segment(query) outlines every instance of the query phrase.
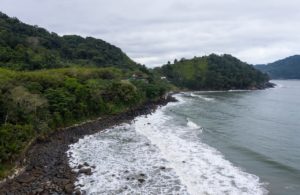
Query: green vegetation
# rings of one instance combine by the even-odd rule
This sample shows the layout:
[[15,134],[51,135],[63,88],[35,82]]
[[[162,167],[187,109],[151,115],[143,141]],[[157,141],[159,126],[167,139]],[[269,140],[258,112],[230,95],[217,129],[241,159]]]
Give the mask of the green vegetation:
[[[16,71],[0,68],[0,171],[2,166],[16,157],[30,141],[38,136],[44,136],[58,128],[67,126],[82,120],[121,112],[150,100],[154,100],[164,95],[168,89],[168,84],[154,78],[153,75],[140,72],[126,71],[114,68],[71,68],[55,69],[35,71]],[[139,78],[130,78],[136,74],[140,74]]]
[[300,79],[300,55],[295,55],[269,64],[265,65],[259,65],[253,66],[256,68],[261,71],[266,73],[273,79]]
[[75,35],[61,36],[38,27],[25,24],[15,18],[11,18],[0,12],[0,178],[7,174],[7,170],[12,168],[14,159],[18,157],[29,143],[38,137],[42,138],[55,130],[84,120],[122,112],[149,101],[155,100],[163,96],[170,87],[168,83],[159,79],[144,66],[137,64],[124,54],[120,49],[101,40],[90,37],[84,38]]
[[269,79],[267,75],[262,73],[251,66],[235,58],[230,55],[225,55],[219,56],[214,54],[210,54],[212,55],[201,57],[195,57],[189,60],[183,59],[179,61],[175,60],[173,64],[169,63],[159,68],[156,68],[155,71],[162,76],[164,76],[171,82],[175,85],[183,88],[195,90],[217,90],[240,89],[251,89],[264,88],[264,86],[268,81]]
[[31,70],[77,66],[90,66],[105,67],[112,66],[124,69],[135,69],[144,68],[140,65],[138,65],[128,57],[118,48],[102,40],[89,37],[85,38],[75,35],[59,36],[55,33],[51,33],[44,29],[37,26],[33,26],[22,23],[16,18],[11,18],[0,12],[0,67],[5,67],[16,70]]
[[[150,71],[144,66],[135,63],[123,53],[120,49],[101,40],[90,37],[84,38],[75,35],[61,36],[38,27],[25,24],[15,18],[11,18],[0,12],[0,178],[6,175],[8,170],[12,168],[14,160],[23,152],[25,147],[38,137],[42,138],[59,129],[84,120],[106,115],[119,113],[140,105],[148,101],[152,101],[162,97],[168,91],[175,86],[181,89],[203,90],[239,89],[258,88],[268,81],[268,76],[248,65],[229,55],[219,56],[213,55],[187,60],[181,60]],[[168,79],[160,79],[164,76]]]

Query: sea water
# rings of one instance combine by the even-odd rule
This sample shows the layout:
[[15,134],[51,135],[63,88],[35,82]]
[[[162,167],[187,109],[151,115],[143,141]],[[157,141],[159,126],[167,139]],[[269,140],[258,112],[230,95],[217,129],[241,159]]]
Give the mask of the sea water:
[[277,88],[258,91],[189,92],[174,95],[179,101],[160,108],[151,115],[137,117],[131,124],[122,124],[90,136],[86,136],[71,146],[68,152],[71,167],[75,169],[80,164],[87,162],[95,167],[92,175],[79,175],[76,186],[88,194],[189,194],[193,195],[212,194],[298,194],[300,190],[300,103],[300,81],[276,81]]

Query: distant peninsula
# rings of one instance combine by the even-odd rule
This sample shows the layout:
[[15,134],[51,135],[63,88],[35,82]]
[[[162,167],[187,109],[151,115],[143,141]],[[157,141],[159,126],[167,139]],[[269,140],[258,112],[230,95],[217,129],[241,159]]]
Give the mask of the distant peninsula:
[[208,56],[199,57],[195,57],[192,59],[188,59],[174,60],[174,63],[169,63],[155,69],[155,72],[163,76],[175,85],[181,88],[187,89],[198,90],[223,90],[246,89],[263,89],[268,87],[272,87],[273,85],[269,83],[269,76],[257,70],[250,65],[232,56],[227,54],[221,55],[212,54]]
[[276,61],[272,63],[260,65],[255,65],[254,67],[259,70],[263,72],[268,74],[271,78],[272,79],[300,79],[300,55],[294,55],[281,60]]

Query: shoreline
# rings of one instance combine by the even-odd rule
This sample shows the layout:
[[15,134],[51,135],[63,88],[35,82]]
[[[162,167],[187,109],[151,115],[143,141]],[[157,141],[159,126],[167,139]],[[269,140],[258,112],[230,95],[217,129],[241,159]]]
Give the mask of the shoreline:
[[[180,92],[172,92],[155,101],[150,101],[121,113],[108,116],[99,117],[94,120],[87,120],[78,124],[63,128],[48,135],[46,139],[41,140],[37,139],[22,156],[18,161],[13,174],[0,181],[0,194],[50,194],[54,193],[63,194],[81,194],[74,184],[79,174],[91,174],[91,170],[93,166],[90,167],[87,162],[80,166],[78,172],[75,172],[70,168],[67,153],[70,145],[77,142],[81,138],[87,135],[91,135],[116,125],[123,123],[131,123],[134,118],[141,115],[147,115],[153,113],[158,107],[163,106],[171,102],[177,101],[172,95]],[[250,90],[250,91],[261,90],[261,89]],[[183,90],[182,92],[187,92]]]
[[[162,98],[154,102],[147,102],[142,105],[119,114],[103,117],[93,121],[89,121],[69,127],[68,127],[61,131],[57,131],[50,135],[44,140],[37,140],[26,153],[26,161],[23,166],[24,171],[12,178],[8,178],[1,183],[0,184],[0,194],[50,194],[54,193],[63,194],[80,194],[80,191],[76,191],[74,184],[79,173],[74,172],[69,166],[67,152],[70,144],[76,143],[79,139],[87,135],[90,135],[99,132],[108,128],[125,122],[129,123],[137,116],[150,114],[155,111],[158,107],[166,105],[168,103],[177,100],[169,94],[166,98]],[[84,169],[82,173],[89,174],[89,169]]]

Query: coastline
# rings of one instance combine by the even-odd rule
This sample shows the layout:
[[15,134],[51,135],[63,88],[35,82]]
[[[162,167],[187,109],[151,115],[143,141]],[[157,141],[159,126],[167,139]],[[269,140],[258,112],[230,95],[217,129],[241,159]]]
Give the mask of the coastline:
[[[70,168],[67,153],[70,145],[77,142],[81,138],[87,135],[91,135],[106,129],[122,123],[130,123],[136,117],[142,115],[147,115],[153,113],[159,106],[163,106],[170,102],[177,101],[172,95],[180,91],[170,93],[156,101],[148,102],[121,113],[113,115],[100,117],[94,120],[88,120],[82,123],[67,127],[48,135],[46,139],[41,140],[37,139],[22,156],[18,161],[18,166],[15,167],[14,173],[0,182],[0,194],[50,194],[54,193],[63,194],[80,194],[80,191],[76,191],[74,183],[77,179],[77,175],[81,173],[89,175],[93,167],[90,167],[87,162],[79,166],[79,172],[75,172]],[[274,85],[258,89],[250,89],[250,91],[255,90],[261,90],[274,87]],[[182,90],[181,92],[186,92],[188,91]]]
[[[0,194],[49,194],[53,193],[64,194],[71,194],[73,193],[80,194],[80,192],[75,190],[74,184],[79,173],[74,172],[69,166],[67,154],[65,153],[69,150],[69,145],[77,142],[81,138],[87,135],[90,135],[108,128],[125,122],[129,123],[137,116],[150,114],[156,110],[159,106],[163,106],[172,101],[177,101],[170,94],[154,102],[147,102],[142,105],[119,114],[104,117],[93,121],[89,121],[81,124],[68,127],[61,131],[57,131],[50,135],[44,140],[37,140],[26,153],[27,158],[23,165],[24,169],[19,174],[12,178],[7,178],[7,180],[0,184]],[[85,173],[89,174],[88,169],[85,169]]]

